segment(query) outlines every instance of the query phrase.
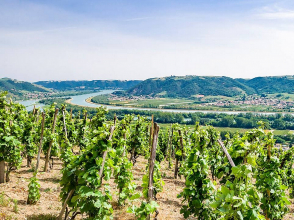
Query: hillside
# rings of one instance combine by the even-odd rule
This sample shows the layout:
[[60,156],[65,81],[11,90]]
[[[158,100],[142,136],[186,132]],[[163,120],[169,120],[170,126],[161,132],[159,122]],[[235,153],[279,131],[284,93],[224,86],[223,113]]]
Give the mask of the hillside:
[[255,90],[231,78],[222,76],[222,77],[196,76],[186,76],[180,77],[173,76],[169,77],[147,79],[136,86],[128,90],[126,94],[133,95],[146,95],[168,97],[182,97],[187,98],[196,95],[210,95],[217,96],[217,95],[230,96],[228,97],[244,94],[251,94],[255,93]]
[[15,98],[21,98],[23,94],[33,92],[50,92],[50,90],[39,85],[34,84],[29,82],[20,81],[8,78],[1,78],[0,81],[0,91],[7,91]]
[[90,90],[109,89],[122,89],[126,90],[131,88],[135,86],[141,82],[140,80],[128,80],[130,81],[124,80],[95,80],[91,81],[40,81],[35,83],[42,86],[43,86],[47,88],[50,88],[61,91],[74,90]]
[[250,87],[255,89],[258,94],[265,93],[293,93],[294,91],[294,76],[274,76],[270,77],[258,77],[251,79],[235,79],[238,81]]

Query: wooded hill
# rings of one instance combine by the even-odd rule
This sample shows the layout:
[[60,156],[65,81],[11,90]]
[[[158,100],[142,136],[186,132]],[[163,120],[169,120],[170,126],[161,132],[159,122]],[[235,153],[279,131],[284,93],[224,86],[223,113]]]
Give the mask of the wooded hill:
[[212,95],[214,96],[221,95],[230,97],[244,94],[248,95],[255,94],[278,93],[294,93],[294,76],[284,76],[258,77],[251,79],[243,79],[241,78],[235,79],[223,76],[219,77],[213,76],[169,76],[171,77],[153,78],[142,81],[138,80],[104,80],[82,81],[39,81],[34,84],[27,82],[19,81],[6,78],[0,79],[0,90],[6,90],[15,95],[18,95],[25,91],[30,92],[45,92],[51,89],[62,91],[68,91],[72,90],[79,91],[88,90],[119,89],[126,90],[125,95],[146,95],[164,97],[180,97],[187,98],[199,95]]
[[127,91],[127,94],[132,95],[147,95],[167,97],[183,97],[187,98],[196,95],[211,95],[215,96],[219,95],[228,96],[234,96],[242,94],[251,94],[256,93],[254,89],[234,79],[227,77],[222,76],[222,77],[196,76],[172,76],[170,77],[156,78],[148,79],[142,82],[136,86]]
[[32,92],[50,92],[50,89],[42,87],[42,86],[31,83],[30,82],[20,81],[8,78],[1,78],[0,81],[0,91],[7,91],[15,97],[19,97],[22,96],[23,93]]
[[279,93],[294,93],[294,76],[284,76],[262,77],[258,77],[251,79],[233,79],[229,77],[201,76],[170,76],[172,77],[155,78],[147,79],[126,92],[127,95],[146,95],[166,97],[181,97],[186,98],[197,95],[214,95],[212,96],[220,95],[232,97],[233,96],[245,94],[247,95],[256,94]]
[[91,81],[42,81],[36,82],[36,84],[49,88],[61,91],[76,90],[76,91],[85,90],[91,90],[112,89],[121,89],[126,90],[131,88],[135,86],[141,82],[141,80],[93,80]]
[[272,76],[270,77],[258,77],[251,79],[235,79],[238,81],[243,84],[255,89],[255,92],[259,94],[266,93],[293,93],[294,91],[294,76]]

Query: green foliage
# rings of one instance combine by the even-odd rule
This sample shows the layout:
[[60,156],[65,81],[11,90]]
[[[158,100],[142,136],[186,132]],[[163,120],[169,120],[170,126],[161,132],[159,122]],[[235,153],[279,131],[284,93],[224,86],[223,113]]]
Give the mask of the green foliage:
[[[109,152],[102,174],[105,181],[109,180],[112,172],[111,169],[114,165],[113,159],[116,155],[115,150],[112,149],[112,143],[109,139],[110,132],[110,127],[106,124],[103,123],[100,127],[93,127],[93,129],[89,131],[89,127],[83,127],[82,130],[86,133],[91,133],[91,139],[87,139],[86,144],[83,148],[80,155],[74,156],[68,159],[62,171],[63,174],[61,183],[62,190],[60,196],[64,202],[70,192],[74,190],[73,197],[67,202],[71,212],[75,213],[79,212],[87,214],[90,219],[111,219],[113,211],[112,207],[110,203],[112,197],[108,183],[102,186],[99,174],[102,163],[102,157],[104,150]],[[85,123],[86,119],[83,119],[83,123]]]
[[[291,204],[288,199],[285,193],[287,186],[283,185],[282,181],[281,174],[283,174],[283,164],[281,168],[281,162],[277,156],[271,155],[274,142],[273,136],[271,133],[267,136],[266,140],[266,147],[267,154],[265,153],[263,157],[259,160],[258,167],[258,171],[256,175],[256,184],[257,188],[263,195],[261,202],[261,207],[266,215],[270,219],[282,219],[285,214],[290,210],[287,205]],[[293,152],[291,156],[292,158]]]
[[266,219],[262,215],[259,206],[262,195],[258,192],[254,186],[251,181],[253,174],[252,170],[252,166],[248,164],[248,165],[241,164],[232,168],[232,176],[234,180],[233,182],[227,180],[226,184],[221,186],[217,193],[215,200],[210,206],[215,209],[215,212],[222,216],[220,219],[230,220],[233,219]]
[[116,150],[116,155],[113,159],[114,165],[114,169],[115,183],[117,183],[117,187],[119,190],[119,198],[118,203],[120,206],[125,204],[126,199],[131,199],[134,195],[134,193],[136,186],[132,181],[133,181],[133,177],[132,170],[133,165],[131,161],[130,162],[126,156],[126,146],[127,142],[126,139],[129,132],[128,126],[132,119],[132,117],[128,115],[119,123],[119,124],[116,130],[116,133],[113,140],[114,144],[113,144]]
[[131,154],[131,159],[133,162],[133,164],[135,164],[137,156],[141,155],[145,155],[149,154],[149,148],[148,150],[149,141],[148,143],[149,137],[148,129],[147,125],[146,118],[137,115],[137,119],[133,125],[132,123],[130,130],[131,132],[127,144],[129,146],[129,150]]
[[23,149],[21,142],[24,138],[24,126],[25,128],[24,122],[27,117],[27,113],[23,105],[18,104],[11,101],[8,103],[6,99],[7,92],[1,92],[0,95],[0,161],[3,160],[8,163],[8,167],[6,177],[6,181],[9,181],[9,175],[12,170],[18,168],[22,162],[22,158],[21,153]]
[[213,127],[209,126],[206,130],[207,130],[209,141],[207,144],[208,154],[208,163],[210,167],[212,178],[215,180],[218,174],[219,174],[219,170],[223,165],[223,157],[225,157],[225,156],[218,143],[217,142],[218,139],[220,139],[220,135]]
[[[77,132],[77,136],[76,143],[81,149],[84,149],[89,143],[88,134],[89,136],[89,124],[87,120],[87,112],[84,108],[82,116],[83,117],[82,120],[76,120],[76,124],[75,124]],[[79,119],[79,114],[78,117],[77,119]]]
[[128,212],[131,213],[135,214],[136,218],[139,220],[144,220],[148,217],[147,216],[152,214],[156,211],[159,206],[155,201],[152,201],[149,203],[143,200],[140,206],[140,207],[133,206],[132,208],[130,207],[128,208]]
[[91,122],[91,126],[96,127],[94,128],[101,127],[106,121],[106,115],[108,112],[106,108],[101,106],[102,107],[97,108],[97,114],[92,118]]
[[[153,193],[155,200],[156,198],[157,193],[162,192],[164,184],[165,184],[163,180],[162,179],[160,170],[160,166],[159,162],[155,161],[153,175]],[[143,194],[146,199],[148,199],[149,180],[149,164],[147,164],[146,170],[147,170],[146,174],[143,177],[142,182],[143,180],[142,186],[143,190]]]
[[257,93],[261,94],[264,93],[292,93],[294,84],[293,76],[270,76],[266,77],[256,77],[252,79],[248,80],[242,79],[237,79],[237,80],[246,85],[250,87],[255,89]]
[[209,176],[209,170],[207,150],[207,144],[210,143],[208,137],[208,133],[205,131],[196,129],[194,133],[191,136],[192,149],[184,163],[181,169],[181,173],[183,173],[186,179],[185,187],[178,197],[183,199],[182,203],[187,202],[187,206],[186,204],[182,206],[181,211],[185,218],[188,218],[191,214],[201,220],[208,219],[218,219],[218,215],[212,212],[212,208],[208,205],[214,200],[214,184],[210,181]]
[[27,115],[29,116],[25,122],[24,132],[23,139],[22,141],[25,146],[25,150],[24,153],[28,158],[30,164],[31,160],[31,158],[35,156],[37,154],[38,150],[39,135],[39,130],[40,126],[38,125],[41,123],[37,123],[36,116],[32,114]]
[[36,173],[34,173],[34,175],[30,180],[29,187],[28,185],[29,191],[27,202],[29,204],[35,204],[39,201],[40,197],[40,191],[39,193],[40,183],[39,185],[38,180],[36,176]]
[[61,129],[57,126],[55,127],[55,131],[53,134],[53,124],[55,112],[55,104],[52,104],[50,107],[44,110],[45,112],[45,117],[44,134],[43,147],[43,151],[46,155],[47,154],[49,147],[50,143],[52,144],[51,147],[50,157],[51,156],[59,156],[60,151],[59,144],[59,132],[61,132],[57,129]]
[[160,164],[162,162],[167,155],[166,156],[167,151],[168,139],[168,134],[169,136],[168,132],[161,132],[160,134],[159,132],[158,141],[158,145],[156,149],[156,162],[157,160]]

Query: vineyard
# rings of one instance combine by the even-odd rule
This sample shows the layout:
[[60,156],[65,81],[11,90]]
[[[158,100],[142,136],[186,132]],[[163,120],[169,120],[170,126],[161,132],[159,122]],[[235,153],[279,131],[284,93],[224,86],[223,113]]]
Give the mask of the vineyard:
[[232,138],[228,135],[222,140],[218,131],[210,126],[204,128],[196,124],[193,130],[177,123],[161,129],[154,119],[136,115],[126,115],[122,118],[114,117],[111,122],[106,119],[107,109],[99,107],[95,116],[89,119],[86,110],[75,115],[64,105],[59,109],[52,105],[43,111],[36,108],[31,112],[27,112],[25,107],[6,99],[7,93],[0,93],[0,219],[56,219],[60,220],[85,219],[138,219],[142,220],[149,219],[250,220],[260,219],[269,220],[293,219],[294,176],[293,169],[294,157],[294,148],[284,151],[274,147],[275,141],[273,133],[265,129],[263,121],[259,123],[259,127],[246,132],[243,136],[236,134]]

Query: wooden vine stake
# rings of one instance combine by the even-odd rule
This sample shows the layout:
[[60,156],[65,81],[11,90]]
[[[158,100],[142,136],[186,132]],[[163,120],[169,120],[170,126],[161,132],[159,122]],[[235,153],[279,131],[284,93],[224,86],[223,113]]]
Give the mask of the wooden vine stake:
[[3,183],[5,183],[5,161],[3,160],[1,161],[0,162],[0,184]]
[[[38,109],[35,108],[35,104],[34,107],[32,118],[33,116],[34,118],[33,123],[35,123],[36,119],[36,114],[38,110]],[[27,167],[30,167],[31,166],[31,162],[32,158],[31,156],[27,155]],[[31,133],[34,129],[34,126],[32,126],[31,131]]]
[[[48,167],[50,155],[53,142],[53,140],[51,140],[49,144],[49,146],[46,156],[44,171],[45,172],[49,171],[48,170]],[[53,121],[52,134],[56,133],[55,132],[55,128],[56,124],[57,116],[59,110],[60,109],[56,108]]]
[[165,151],[166,157],[167,162],[169,159],[169,157],[168,152],[169,154],[170,141],[171,137],[170,139],[171,131],[172,128],[170,128],[168,132],[168,138],[166,152]]
[[32,115],[35,115],[36,105],[34,105],[32,113],[34,114]]
[[149,139],[149,145],[150,153],[151,155],[152,142],[153,138],[152,140],[154,131],[153,129],[154,127],[154,115],[152,115],[151,120],[150,132]]
[[169,163],[169,168],[171,168],[171,163],[172,149],[173,145],[172,144],[173,130],[173,129],[171,125],[171,133],[169,137],[170,142],[169,147],[170,147],[169,150],[168,156],[169,158],[168,157]]
[[235,165],[232,159],[223,143],[220,139],[218,139],[218,143],[219,143],[223,151],[228,159],[231,166],[234,167],[235,167]]
[[63,204],[61,211],[58,217],[58,220],[62,220],[63,215],[66,209],[68,200],[71,198],[74,192],[74,189],[72,189],[69,193],[66,199]]
[[72,119],[72,109],[70,109],[70,122]]
[[[177,179],[178,173],[178,164],[179,162],[177,157],[176,156],[175,167],[174,174],[174,178]],[[175,150],[176,152],[178,148],[176,148]]]
[[[154,190],[153,185],[153,176],[155,163],[156,155],[156,149],[158,140],[159,126],[158,127],[157,123],[154,123],[154,130],[153,134],[152,145],[149,163],[149,176],[148,193],[148,200],[149,202],[153,200],[154,199],[153,190]],[[150,220],[150,215],[148,215],[147,219]]]
[[38,152],[37,158],[37,162],[35,170],[35,172],[38,172],[38,169],[40,160],[40,156],[43,142],[44,127],[45,121],[45,114],[43,111],[42,116],[42,120],[41,131],[40,142]]
[[[125,157],[126,151],[126,145],[124,145],[123,148],[123,157]],[[125,130],[124,136],[124,140],[126,140],[126,135],[127,135]]]
[[64,108],[62,112],[63,116],[63,123],[64,125],[65,137],[67,141],[67,131],[65,117],[65,110]]
[[185,151],[184,152],[183,138],[181,131],[182,130],[178,130],[178,131],[180,138],[180,142],[182,154],[183,160],[187,159],[186,158]]
[[154,130],[153,132],[154,120],[154,115],[152,115],[151,122],[150,132],[149,141],[149,146],[151,150],[152,144],[152,140],[153,134]]
[[[183,138],[182,135],[181,130],[178,130],[179,135],[180,139],[180,145],[182,154],[182,158],[184,161],[186,157],[185,155],[183,142]],[[179,162],[177,158],[176,159],[176,163],[175,168],[174,177],[176,180],[179,175],[180,178],[181,180],[181,175],[178,174],[179,168]]]
[[[185,158],[184,151],[183,140],[182,135],[180,130],[178,130],[179,135],[180,139],[180,146],[181,144],[180,148],[181,146],[182,156],[184,160]],[[175,168],[174,173],[174,177],[176,180],[178,176],[179,166],[179,161],[177,157],[176,156]],[[178,146],[175,150],[176,153],[178,149]]]
[[36,121],[37,125],[39,121],[39,111],[40,113],[39,109],[36,109]]

